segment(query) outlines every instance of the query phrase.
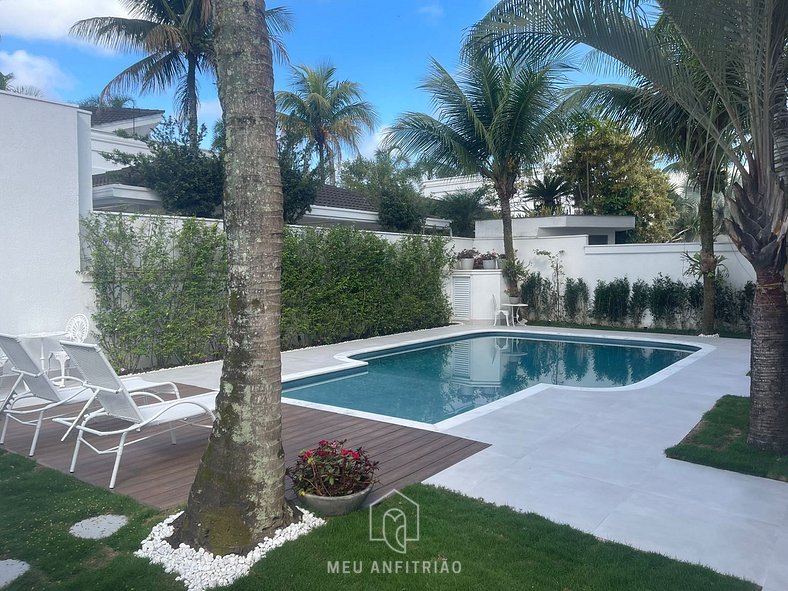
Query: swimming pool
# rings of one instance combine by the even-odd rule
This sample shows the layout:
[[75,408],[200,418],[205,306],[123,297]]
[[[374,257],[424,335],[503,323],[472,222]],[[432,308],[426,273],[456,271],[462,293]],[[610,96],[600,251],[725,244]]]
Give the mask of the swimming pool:
[[609,388],[637,383],[681,360],[699,349],[688,345],[579,337],[493,332],[447,338],[354,355],[350,358],[366,362],[366,366],[283,383],[283,397],[290,399],[425,423],[434,424],[467,412],[541,383],[592,388]]

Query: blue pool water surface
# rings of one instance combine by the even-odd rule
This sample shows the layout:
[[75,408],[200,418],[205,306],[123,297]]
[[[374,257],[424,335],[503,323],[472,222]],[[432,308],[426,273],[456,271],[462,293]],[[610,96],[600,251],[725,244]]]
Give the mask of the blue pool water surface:
[[569,340],[547,335],[512,337],[512,333],[494,333],[439,340],[424,344],[402,347],[352,356],[369,363],[366,367],[297,380],[283,385],[284,397],[433,424],[489,403],[540,383],[597,388],[622,386],[638,382],[684,358],[697,349],[689,346],[575,337]]

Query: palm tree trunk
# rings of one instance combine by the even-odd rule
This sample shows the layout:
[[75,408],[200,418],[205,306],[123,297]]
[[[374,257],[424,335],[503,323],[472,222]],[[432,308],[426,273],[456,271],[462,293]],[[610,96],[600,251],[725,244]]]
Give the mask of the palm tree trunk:
[[192,148],[197,148],[199,144],[199,136],[198,115],[197,110],[198,104],[196,75],[197,57],[191,53],[187,53],[187,60],[188,64],[187,69],[186,89],[187,95],[187,113],[188,135],[190,144]]
[[515,193],[514,185],[515,181],[515,176],[506,176],[494,180],[494,185],[500,204],[503,229],[504,252],[506,259],[514,261],[516,257],[515,250],[513,244],[511,206],[511,199]]
[[271,52],[264,21],[260,17],[265,7],[263,0],[215,0],[216,46],[219,92],[226,128],[225,224],[228,246],[229,278],[229,314],[228,351],[224,361],[216,421],[173,540],[221,554],[247,551],[291,519],[291,512],[285,501],[284,456],[281,440],[280,282],[283,214],[281,187],[277,157]]
[[752,329],[750,418],[748,438],[748,444],[754,447],[784,454],[788,452],[788,330],[788,303],[783,286],[783,276],[772,270],[756,270],[757,280],[751,322]]
[[703,285],[703,308],[701,333],[705,335],[715,334],[716,278],[716,262],[714,248],[713,200],[714,180],[714,174],[706,165],[698,167],[698,184],[700,192],[700,199],[698,204],[701,248],[700,255],[700,268]]

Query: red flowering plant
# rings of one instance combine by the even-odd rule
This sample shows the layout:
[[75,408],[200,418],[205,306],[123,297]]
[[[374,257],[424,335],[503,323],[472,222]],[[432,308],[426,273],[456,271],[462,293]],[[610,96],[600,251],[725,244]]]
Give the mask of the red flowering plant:
[[321,440],[316,448],[301,451],[294,466],[287,468],[286,473],[293,482],[294,488],[299,495],[309,494],[332,497],[349,495],[364,490],[376,481],[374,475],[379,462],[370,460],[366,452],[360,447],[354,450],[344,447],[346,440]]

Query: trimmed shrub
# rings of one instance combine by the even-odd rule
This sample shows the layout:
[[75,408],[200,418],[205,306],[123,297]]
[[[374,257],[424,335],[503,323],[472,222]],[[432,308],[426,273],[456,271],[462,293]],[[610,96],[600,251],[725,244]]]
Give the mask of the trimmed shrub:
[[645,313],[649,309],[650,293],[650,286],[644,281],[639,279],[632,284],[629,306],[629,312],[630,318],[634,327],[639,327]]
[[617,278],[608,283],[602,281],[598,281],[594,293],[594,315],[597,321],[606,320],[614,324],[623,323],[627,317],[628,311],[630,292],[630,285],[627,278]]
[[567,278],[564,293],[564,308],[567,319],[576,322],[584,322],[587,318],[590,296],[588,286],[582,278],[577,279]]
[[522,302],[528,304],[527,310],[529,319],[536,320],[540,320],[549,318],[554,308],[554,290],[551,283],[548,279],[542,277],[539,272],[528,272],[524,279],[521,288],[521,298]]
[[676,322],[688,304],[688,295],[687,288],[682,282],[676,281],[660,273],[652,282],[651,290],[650,307],[655,326],[660,326],[670,328],[675,326]]

